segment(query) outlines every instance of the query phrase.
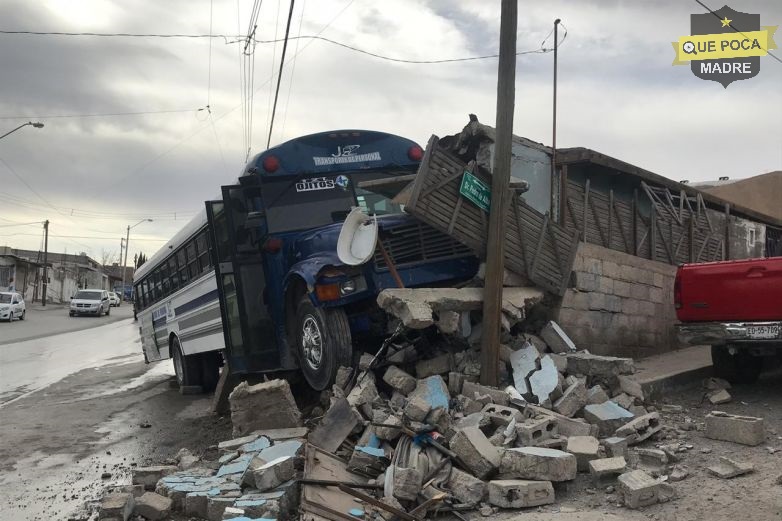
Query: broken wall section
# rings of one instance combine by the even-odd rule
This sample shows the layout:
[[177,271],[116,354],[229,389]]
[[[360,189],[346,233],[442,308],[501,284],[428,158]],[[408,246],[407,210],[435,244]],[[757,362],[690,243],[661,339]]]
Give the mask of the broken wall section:
[[678,348],[674,327],[676,320],[673,298],[673,286],[677,267],[668,264],[644,259],[592,244],[581,242],[579,246],[573,268],[575,286],[566,290],[558,314],[557,321],[578,346],[587,346],[592,353],[604,355],[624,356],[638,358],[673,350]]

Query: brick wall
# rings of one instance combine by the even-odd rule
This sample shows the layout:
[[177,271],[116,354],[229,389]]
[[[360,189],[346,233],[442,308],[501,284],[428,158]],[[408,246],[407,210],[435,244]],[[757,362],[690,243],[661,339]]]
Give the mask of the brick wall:
[[647,356],[677,348],[673,327],[676,321],[673,299],[673,289],[676,267],[664,263],[648,260],[587,243],[580,243],[574,266],[575,287],[568,289],[562,300],[557,320],[579,348],[589,349],[592,353],[638,357]]

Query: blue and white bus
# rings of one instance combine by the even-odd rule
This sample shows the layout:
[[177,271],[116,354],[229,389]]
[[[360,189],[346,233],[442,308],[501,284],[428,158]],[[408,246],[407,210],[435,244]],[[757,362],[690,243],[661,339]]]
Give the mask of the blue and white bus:
[[[403,206],[383,195],[363,189],[360,183],[415,174],[423,156],[423,149],[411,140],[378,131],[340,130],[299,137],[256,155],[247,165],[237,184],[221,187],[221,199],[206,202],[205,215],[199,216],[140,268],[133,280],[144,352],[148,361],[172,357],[180,384],[213,387],[221,358],[227,362],[232,373],[260,373],[300,369],[310,386],[319,391],[330,386],[340,365],[352,365],[356,343],[386,334],[385,315],[377,310],[376,299],[381,290],[399,285],[386,260],[390,260],[405,287],[431,286],[469,279],[475,275],[479,263],[465,246],[403,212]],[[388,257],[378,251],[366,264],[348,267],[338,259],[336,244],[344,219],[357,206],[378,217],[379,241]]]

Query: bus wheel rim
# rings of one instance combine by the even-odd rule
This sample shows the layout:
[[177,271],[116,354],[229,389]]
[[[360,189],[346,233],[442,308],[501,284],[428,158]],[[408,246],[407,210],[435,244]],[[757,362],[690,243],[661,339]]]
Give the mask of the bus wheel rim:
[[323,352],[323,336],[321,332],[320,327],[316,319],[312,315],[307,315],[304,320],[302,326],[302,343],[304,359],[309,367],[315,371],[319,370],[322,362]]

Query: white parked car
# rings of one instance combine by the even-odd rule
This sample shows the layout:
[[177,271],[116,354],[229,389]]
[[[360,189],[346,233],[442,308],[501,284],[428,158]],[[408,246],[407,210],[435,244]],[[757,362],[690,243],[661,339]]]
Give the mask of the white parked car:
[[0,292],[0,320],[6,320],[10,322],[14,319],[25,320],[26,308],[25,303],[21,294],[14,292]]
[[99,316],[102,314],[110,315],[111,305],[108,291],[99,289],[84,289],[78,291],[71,299],[69,314],[72,317],[76,315],[90,315]]
[[110,305],[113,307],[119,307],[121,304],[121,300],[118,294],[114,292],[109,292]]

